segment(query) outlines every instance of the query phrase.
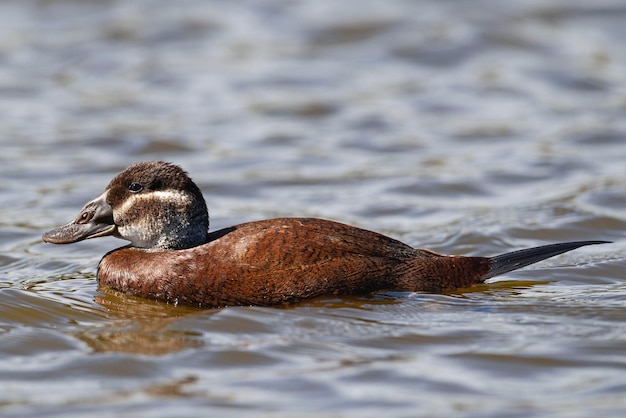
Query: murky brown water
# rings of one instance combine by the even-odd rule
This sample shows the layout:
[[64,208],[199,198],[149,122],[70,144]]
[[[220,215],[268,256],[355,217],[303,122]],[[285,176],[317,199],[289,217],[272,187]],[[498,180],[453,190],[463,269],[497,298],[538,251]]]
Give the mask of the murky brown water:
[[[493,416],[621,416],[626,410],[626,298],[624,242],[626,219],[626,7],[621,0],[579,1],[246,1],[117,1],[26,0],[0,2],[0,416],[264,416],[268,417]],[[249,220],[280,216],[316,216],[347,222],[391,235],[408,243],[448,253],[486,255],[561,240],[609,239],[616,243],[580,249],[464,293],[445,295],[396,293],[316,301],[284,309],[244,307],[205,311],[165,305],[96,289],[95,269],[100,256],[124,242],[109,238],[65,246],[42,244],[40,233],[71,219],[84,202],[100,193],[113,175],[133,161],[163,159],[183,165],[206,193],[214,229]]]

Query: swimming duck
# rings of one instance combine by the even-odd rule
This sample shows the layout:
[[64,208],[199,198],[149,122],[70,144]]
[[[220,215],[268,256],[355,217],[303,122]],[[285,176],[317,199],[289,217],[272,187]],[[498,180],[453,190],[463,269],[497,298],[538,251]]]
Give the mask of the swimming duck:
[[240,224],[210,233],[207,207],[201,191],[182,168],[169,162],[153,161],[134,164],[115,176],[100,196],[86,204],[74,221],[43,234],[43,242],[66,244],[90,238],[113,236],[130,241],[130,245],[108,252],[99,263],[97,275],[100,284],[126,293],[168,302],[207,307],[220,307],[236,305],[275,305],[295,302],[319,296],[361,294],[381,290],[424,292],[444,292],[479,284],[488,279],[577,248],[607,241],[583,241],[552,244],[491,257],[451,256],[413,247],[378,233],[327,220],[310,218],[280,218]]

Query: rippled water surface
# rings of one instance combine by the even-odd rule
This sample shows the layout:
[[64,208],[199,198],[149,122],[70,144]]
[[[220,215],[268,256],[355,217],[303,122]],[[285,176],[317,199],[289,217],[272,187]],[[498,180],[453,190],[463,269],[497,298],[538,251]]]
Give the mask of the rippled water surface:
[[[622,0],[576,1],[363,1],[203,1],[26,0],[0,2],[0,416],[227,416],[302,417],[459,416],[469,417],[622,416],[626,409],[626,298],[624,240],[626,221],[626,7]],[[245,221],[281,216],[313,216],[334,219],[381,232],[413,245],[453,254],[491,255],[549,242],[592,239],[612,240],[613,244],[582,248],[475,288],[445,295],[388,293],[337,299],[326,298],[284,308],[237,307],[210,311],[176,307],[98,289],[94,274],[100,256],[124,243],[111,237],[60,247],[40,242],[42,232],[70,220],[85,202],[100,194],[110,178],[133,161],[164,159],[184,166],[205,193],[214,229]]]

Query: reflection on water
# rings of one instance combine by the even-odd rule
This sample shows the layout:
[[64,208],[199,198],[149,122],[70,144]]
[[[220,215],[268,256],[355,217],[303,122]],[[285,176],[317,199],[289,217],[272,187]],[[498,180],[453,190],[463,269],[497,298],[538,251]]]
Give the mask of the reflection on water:
[[193,335],[189,335],[185,332],[167,331],[167,321],[162,321],[156,324],[145,321],[134,321],[132,325],[127,324],[121,325],[111,324],[105,329],[98,328],[85,330],[77,333],[76,337],[83,341],[95,352],[119,352],[131,354],[156,355],[162,355],[179,351],[184,349],[201,347],[202,343],[193,339]]
[[101,323],[95,327],[79,330],[76,336],[87,344],[95,351],[110,352],[122,352],[131,354],[160,355],[171,353],[185,349],[203,346],[200,338],[201,334],[188,331],[181,331],[169,329],[171,324],[179,318],[202,311],[150,301],[123,294],[113,290],[102,287],[98,290],[104,294],[95,296],[94,301],[106,309],[107,322],[104,328]]
[[[462,2],[388,0],[222,2],[24,0],[0,3],[0,382],[0,415],[189,416],[205,415],[330,416],[619,416],[626,407],[624,396],[625,335],[624,249],[626,173],[625,72],[626,9],[620,0],[541,2],[474,0]],[[123,243],[110,237],[61,247],[41,243],[41,233],[72,218],[84,202],[99,194],[114,174],[136,160],[170,160],[186,168],[205,193],[214,230],[248,220],[280,216],[320,216],[372,229],[412,244],[446,253],[489,255],[548,242],[590,239],[613,240],[615,244],[586,248],[551,259],[488,284],[443,295],[390,292],[351,298],[324,298],[281,308],[240,307],[206,311],[163,304],[98,288],[94,273],[100,257]]]

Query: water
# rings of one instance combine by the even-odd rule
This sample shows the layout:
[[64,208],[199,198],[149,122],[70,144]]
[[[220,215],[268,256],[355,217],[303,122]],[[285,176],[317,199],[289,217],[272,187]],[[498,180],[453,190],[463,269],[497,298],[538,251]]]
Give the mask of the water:
[[[26,0],[0,3],[0,416],[250,416],[281,417],[458,416],[469,417],[622,416],[626,408],[626,300],[624,238],[626,226],[626,8],[621,1],[362,1],[116,1]],[[341,299],[326,298],[286,308],[241,307],[203,311],[157,303],[97,289],[94,270],[102,254],[124,243],[109,237],[62,247],[41,243],[40,234],[71,219],[85,202],[100,194],[112,176],[132,162],[155,159],[173,161],[187,169],[205,193],[214,229],[246,221],[279,216],[320,216],[375,230],[412,244],[447,253],[486,255],[562,240],[605,239],[615,244],[583,248],[470,290],[444,295],[388,293]]]

